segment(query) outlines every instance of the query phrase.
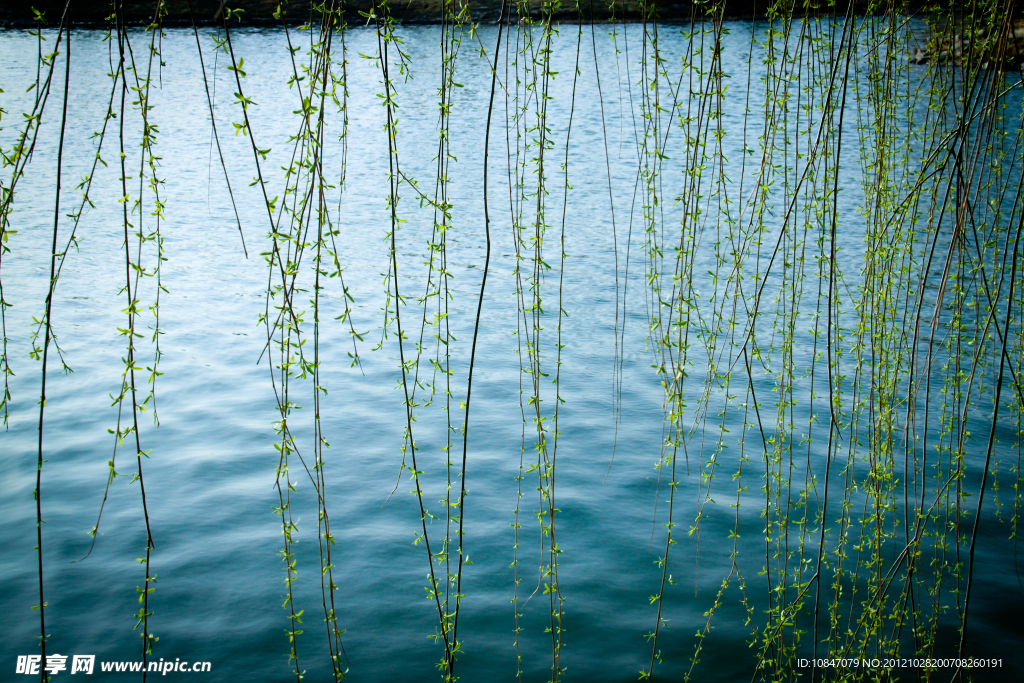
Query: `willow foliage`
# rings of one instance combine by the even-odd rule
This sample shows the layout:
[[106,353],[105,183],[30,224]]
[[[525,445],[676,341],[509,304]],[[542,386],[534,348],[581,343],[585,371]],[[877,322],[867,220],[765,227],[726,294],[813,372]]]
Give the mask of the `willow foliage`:
[[[439,677],[453,683],[475,634],[462,623],[474,509],[472,435],[488,427],[470,418],[481,322],[488,320],[496,278],[513,290],[521,435],[515,490],[508,627],[520,681],[539,665],[520,646],[544,638],[544,669],[552,683],[571,677],[572,586],[561,570],[568,556],[556,477],[573,340],[567,320],[590,312],[567,296],[580,204],[601,205],[614,303],[610,376],[611,432],[619,434],[626,356],[643,354],[663,392],[653,538],[657,579],[649,586],[648,627],[629,642],[644,658],[640,680],[665,679],[665,642],[689,639],[688,679],[699,680],[712,629],[727,618],[747,629],[749,672],[757,680],[873,680],[901,674],[884,660],[949,658],[964,681],[982,674],[962,664],[977,649],[971,624],[979,535],[988,524],[1016,544],[1020,522],[1024,336],[1021,52],[1024,30],[1012,1],[986,0],[920,7],[893,2],[864,7],[775,1],[752,22],[731,21],[723,0],[694,3],[689,24],[663,23],[655,0],[624,7],[502,1],[495,31],[482,30],[469,4],[444,0],[437,15],[434,178],[412,177],[402,115],[417,64],[389,0],[355,16],[340,0],[325,0],[297,18],[278,10],[294,106],[284,165],[269,163],[270,142],[260,138],[252,64],[233,40],[245,13],[226,7],[213,30],[191,26],[212,123],[228,107],[234,129],[210,131],[239,232],[239,259],[258,254],[268,266],[261,327],[276,411],[273,474],[280,527],[290,672],[302,681],[309,642],[324,638],[334,681],[350,673],[343,635],[348,628],[339,576],[347,572],[330,507],[339,496],[324,473],[334,460],[323,426],[335,417],[321,369],[342,361],[358,373],[366,353],[393,348],[403,420],[394,442],[399,486],[411,481],[426,594],[432,607]],[[46,499],[46,379],[63,357],[54,294],[92,206],[93,179],[109,164],[116,171],[123,237],[123,375],[110,396],[119,410],[106,490],[115,482],[118,450],[133,454],[147,537],[137,585],[142,662],[152,657],[160,617],[154,542],[142,474],[157,430],[139,431],[147,411],[156,419],[165,205],[161,192],[160,126],[174,115],[150,104],[150,91],[160,86],[166,9],[161,2],[144,33],[127,26],[122,5],[112,4],[106,36],[111,84],[107,116],[96,124],[95,158],[72,203],[61,175],[75,3],[60,17],[40,17],[36,78],[23,119],[2,110],[7,129],[0,189],[0,299],[4,420],[15,401],[8,379],[30,365],[8,353],[8,308],[35,306],[32,358],[39,376],[36,505],[40,653],[47,656],[43,503]],[[345,276],[352,59],[373,62],[382,133],[377,152],[386,162],[380,323],[358,318]],[[18,187],[33,163],[40,126],[60,124],[48,290],[44,304],[4,299],[4,263],[18,247]],[[482,68],[491,87],[474,136],[483,154],[483,177],[459,187],[453,124],[464,72]],[[471,302],[458,300],[450,253],[463,234],[486,246]],[[307,575],[297,556],[299,483],[314,489],[317,562]],[[683,628],[670,627],[668,614],[709,574],[719,588]],[[247,139],[251,187],[230,174],[220,139],[227,134]],[[345,358],[326,357],[320,342],[330,324],[353,340]],[[410,213],[431,214],[426,247],[404,229]],[[587,154],[606,175],[583,188],[576,153]],[[346,36],[372,30],[377,52],[352,54]],[[576,126],[600,129],[601,147],[579,148]],[[261,203],[261,223],[242,219],[241,192]],[[230,84],[230,104],[211,87],[213,59]],[[301,605],[295,584],[319,580],[315,604]],[[441,425],[443,444],[417,443],[423,425]],[[455,211],[463,197],[483,195],[480,216]],[[493,271],[492,250],[512,253],[513,272]],[[949,677],[948,666],[913,666],[925,681]],[[577,82],[595,80],[599,101],[577,99]],[[647,322],[638,347],[625,329],[638,316]],[[523,614],[540,603],[544,614],[542,633]],[[594,460],[615,478],[614,452]],[[538,566],[523,565],[526,544],[538,551]],[[612,123],[612,90],[618,90],[618,131]],[[472,337],[456,339],[454,316]],[[854,662],[820,668],[821,660]]]

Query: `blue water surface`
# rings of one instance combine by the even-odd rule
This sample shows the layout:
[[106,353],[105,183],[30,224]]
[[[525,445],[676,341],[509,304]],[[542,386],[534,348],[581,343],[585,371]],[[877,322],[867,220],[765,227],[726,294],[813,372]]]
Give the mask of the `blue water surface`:
[[[163,37],[152,97],[165,211],[160,319],[162,357],[154,411],[140,417],[145,485],[153,536],[152,657],[212,662],[210,673],[166,675],[213,682],[290,680],[286,590],[273,447],[277,413],[260,315],[265,311],[267,224],[248,139],[230,126],[241,118],[225,56],[214,52],[212,30],[201,32],[223,150],[245,233],[246,258],[220,168],[193,33],[170,28]],[[566,681],[633,681],[648,666],[664,540],[666,481],[658,468],[663,435],[663,392],[648,345],[642,197],[637,195],[640,26],[620,27],[614,43],[606,26],[585,27],[576,77],[576,28],[563,26],[553,53],[548,258],[543,364],[554,374],[560,228],[566,181],[564,309],[557,474]],[[388,260],[387,147],[375,32],[356,26],[347,32],[348,124],[345,187],[334,216],[355,328],[365,335],[357,368],[350,365],[351,336],[334,318],[345,310],[337,279],[324,292],[321,341],[326,497],[335,539],[336,606],[352,681],[437,681],[436,609],[427,595],[427,564],[413,484],[401,470],[404,417],[395,336],[381,342]],[[131,446],[120,447],[96,545],[85,560],[114,450],[123,360],[124,259],[116,128],[111,128],[92,194],[96,208],[86,212],[59,282],[51,320],[70,373],[62,374],[51,350],[42,478],[43,548],[48,652],[124,661],[141,659],[138,592],[144,578],[145,527]],[[548,680],[551,661],[535,474],[521,481],[518,606],[512,604],[516,510],[521,458],[537,459],[521,410],[513,241],[509,203],[504,70],[502,69],[489,160],[492,260],[479,332],[468,448],[464,575],[458,674],[465,682],[516,679],[515,608],[522,613],[519,641],[524,681]],[[0,680],[13,680],[16,656],[38,652],[35,486],[40,364],[31,358],[33,319],[42,317],[48,274],[63,66],[59,66],[31,165],[19,185],[2,272],[12,376],[11,418],[3,435]],[[491,56],[497,29],[485,26],[463,37],[453,103],[449,267],[452,273],[453,407],[464,398],[468,353],[484,260],[483,131],[492,80],[481,47]],[[678,534],[660,641],[662,680],[682,681],[715,594],[730,570],[736,489],[724,473],[699,535],[685,535],[699,501],[700,462],[713,448],[713,440],[689,447],[690,467],[676,493]],[[233,36],[235,54],[244,56],[254,138],[268,153],[269,193],[279,194],[299,106],[283,29],[238,29]],[[110,93],[110,45],[100,31],[74,31],[60,214],[75,210],[82,194],[72,187],[88,172]],[[987,513],[978,554],[971,618],[974,653],[1012,660],[1021,645],[1021,596],[1008,529]],[[435,174],[440,27],[402,27],[412,78],[397,77],[399,150],[405,173],[432,193]],[[320,594],[315,495],[308,478],[293,464],[297,609],[304,610],[298,650],[306,681],[331,680]],[[763,54],[750,48],[750,23],[733,22],[725,39],[724,70],[731,74],[724,147],[739,181],[743,145],[757,145],[757,130],[743,136],[745,107],[757,112]],[[749,681],[757,659],[735,582],[713,622],[694,681]],[[32,97],[37,45],[31,34],[0,32],[4,148],[9,148]],[[398,255],[412,338],[418,331],[414,299],[423,289],[432,213],[403,185]],[[444,496],[446,416],[441,400],[419,411],[416,437],[428,510]],[[852,282],[863,250],[855,116],[849,116],[844,234]],[[666,145],[664,224],[675,226],[685,137],[676,129]],[[753,540],[764,531],[759,475],[751,472],[739,528]],[[292,400],[305,407],[293,421],[300,447],[312,443],[311,382],[295,381]],[[763,595],[764,546],[752,543],[738,561],[751,595]],[[673,66],[690,45],[678,27],[664,27],[658,40]],[[325,159],[340,174],[342,118],[332,111]],[[613,413],[616,326],[622,334],[620,420]],[[137,117],[125,122],[126,155],[139,155]],[[733,410],[725,419],[735,438],[744,433],[742,413]],[[137,60],[146,53],[146,34],[130,32]],[[145,329],[141,365],[152,364],[151,329]],[[576,87],[569,152],[563,169],[572,89]],[[145,280],[140,296],[146,307],[155,299],[154,282]],[[692,386],[696,405],[704,369],[696,369]],[[770,396],[772,381],[762,376],[756,390]],[[760,468],[759,438],[747,455]]]

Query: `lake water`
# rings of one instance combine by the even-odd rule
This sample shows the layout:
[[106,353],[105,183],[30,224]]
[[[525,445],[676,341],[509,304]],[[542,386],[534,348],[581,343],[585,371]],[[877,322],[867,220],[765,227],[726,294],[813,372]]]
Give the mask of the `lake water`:
[[[224,152],[250,253],[244,256],[212,137],[194,37],[188,29],[167,30],[152,97],[166,215],[160,310],[163,356],[157,390],[158,428],[145,413],[140,426],[157,583],[151,599],[154,658],[211,661],[211,672],[168,676],[215,681],[291,681],[275,478],[275,399],[264,349],[266,219],[248,140],[231,132],[240,115],[223,53],[215,58],[211,31],[202,32]],[[584,31],[569,153],[563,339],[557,487],[565,634],[562,661],[567,681],[632,681],[647,665],[664,542],[666,479],[659,483],[664,395],[649,346],[642,193],[638,185],[640,27],[629,26],[612,42],[605,27]],[[336,279],[326,288],[321,339],[325,476],[335,549],[336,606],[352,681],[437,681],[436,607],[425,596],[427,565],[413,485],[400,471],[404,418],[396,338],[380,341],[388,260],[388,163],[379,72],[374,31],[356,27],[347,33],[349,116],[346,184],[337,219],[339,252],[361,342],[361,367],[350,367],[351,337],[333,318],[345,310]],[[54,301],[53,324],[71,374],[60,374],[51,355],[42,492],[47,652],[96,655],[99,661],[138,660],[142,646],[134,626],[146,539],[137,484],[124,475],[112,484],[94,550],[85,561],[112,454],[124,349],[123,240],[114,136],[78,233],[81,250],[69,253]],[[513,581],[514,512],[523,443],[513,241],[509,212],[505,112],[498,106],[490,154],[493,250],[476,362],[468,453],[464,584],[457,674],[465,681],[515,680]],[[32,319],[41,317],[46,292],[63,61],[32,161],[18,191],[3,272],[13,402],[3,446],[0,553],[3,680],[13,680],[16,656],[38,652],[35,486],[39,364],[30,358]],[[483,27],[461,47],[452,112],[451,227],[447,249],[452,280],[453,406],[464,397],[467,360],[484,258],[482,202],[483,133],[491,79],[479,45],[492,52],[497,29]],[[717,419],[714,399],[706,417],[708,439],[689,443],[690,469],[677,489],[677,538],[663,614],[661,680],[682,680],[707,611],[731,565],[735,485],[723,474],[699,536],[685,536],[702,496],[698,464],[713,452],[719,420],[736,437],[744,433],[740,410]],[[1008,528],[987,505],[978,546],[971,611],[971,653],[1007,662],[994,680],[1011,680],[1024,633],[1018,616],[1024,607]],[[255,138],[269,152],[270,193],[279,194],[299,109],[283,30],[237,30],[233,37],[236,54],[244,56]],[[399,150],[406,173],[432,192],[437,135],[438,27],[407,27],[400,30],[412,65],[412,79],[398,80]],[[101,31],[74,32],[64,172],[65,214],[78,204],[71,186],[88,170],[110,90],[108,47]],[[309,682],[331,679],[321,611],[314,488],[293,464],[297,609],[305,610],[298,655]],[[565,26],[554,44],[549,222],[545,372],[552,372],[565,143],[576,53],[575,29]],[[522,679],[538,682],[551,675],[547,596],[534,592],[542,559],[535,478],[523,482],[519,559]],[[724,150],[737,183],[744,145],[757,146],[758,130],[743,136],[745,106],[758,113],[763,53],[756,47],[749,84],[750,23],[734,22],[724,40],[723,69],[731,75]],[[713,622],[694,680],[749,681],[757,661],[734,582]],[[12,31],[0,33],[4,150],[15,137],[36,71],[36,38]],[[851,96],[843,151],[843,266],[855,289],[864,248],[856,107]],[[422,292],[433,213],[404,185],[398,253],[405,292]],[[765,588],[761,481],[751,474],[737,526],[752,540],[738,559],[759,625]],[[446,418],[440,402],[418,410],[417,437],[428,510],[443,496]],[[684,135],[672,132],[663,173],[663,225],[678,226]],[[310,444],[312,386],[296,379],[292,399],[306,407],[292,424],[300,444]],[[662,27],[661,47],[675,70],[688,43],[677,27]],[[621,416],[616,433],[613,375],[617,319],[622,324]],[[969,489],[975,491],[986,450],[982,436],[968,445]],[[718,267],[711,235],[693,270],[703,287]],[[333,115],[325,165],[340,168],[340,118]],[[1005,416],[996,453],[1012,464],[1015,432]],[[977,409],[969,428],[986,437],[989,409]],[[794,351],[800,365],[816,353],[806,334]],[[135,466],[126,444],[115,469],[129,475]],[[755,391],[769,397],[775,380],[756,374]],[[145,54],[145,35],[133,32],[135,56]],[[704,370],[691,371],[696,406]],[[748,455],[756,472],[762,451],[759,439]],[[405,318],[418,334],[412,293]],[[530,424],[525,439],[527,463],[534,458]],[[139,343],[146,364],[152,353],[148,335]],[[943,640],[937,651],[953,656],[956,642]],[[616,215],[615,231],[610,218],[609,172]],[[800,445],[807,463],[822,453]],[[156,290],[145,281],[144,303]]]

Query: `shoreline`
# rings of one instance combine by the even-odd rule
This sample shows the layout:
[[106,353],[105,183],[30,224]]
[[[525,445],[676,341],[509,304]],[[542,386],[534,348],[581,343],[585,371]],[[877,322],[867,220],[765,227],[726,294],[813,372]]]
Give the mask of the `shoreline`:
[[[238,0],[228,5],[242,9],[240,26],[260,27],[299,24],[309,20],[311,14],[307,0]],[[582,23],[642,23],[644,18],[640,3],[635,0],[615,2],[613,15],[606,0],[582,3],[578,14],[575,3],[563,6],[551,16],[556,23],[578,23],[582,19]],[[40,23],[34,19],[33,7],[44,13],[48,26],[56,27],[66,4],[59,0],[39,0],[35,2],[19,0],[0,4],[0,28],[14,29],[38,27]],[[192,27],[193,19],[198,26],[218,25],[224,3],[219,0],[194,0],[190,16],[186,0],[165,0],[167,12],[161,24],[166,27]],[[445,4],[443,0],[395,0],[391,8],[392,17],[399,24],[441,24]],[[86,9],[72,3],[72,25],[83,28],[105,28],[108,24],[109,4],[89,3]],[[686,0],[675,0],[658,7],[658,23],[686,23],[708,16],[695,11],[693,3]],[[727,0],[724,20],[749,20],[764,17],[765,0]],[[492,24],[499,22],[502,9],[502,0],[467,0],[472,23]],[[141,26],[150,25],[155,4],[152,0],[123,0],[127,25]],[[372,0],[349,0],[345,3],[343,16],[350,25],[366,23],[365,13],[369,13],[376,3]],[[540,16],[544,2],[540,0],[529,0],[531,16]],[[850,0],[858,14],[864,14],[871,4],[864,0]],[[279,4],[286,11],[282,19],[276,19],[274,14]],[[823,14],[814,11],[795,15]]]

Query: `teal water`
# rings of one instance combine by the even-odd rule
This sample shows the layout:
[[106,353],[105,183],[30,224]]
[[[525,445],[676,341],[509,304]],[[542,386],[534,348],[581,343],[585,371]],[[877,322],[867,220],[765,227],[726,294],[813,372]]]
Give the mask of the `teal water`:
[[[272,425],[277,416],[264,347],[265,223],[247,139],[231,134],[233,84],[204,43],[216,90],[218,125],[250,252],[244,257],[212,138],[192,32],[173,29],[163,38],[163,66],[153,97],[166,205],[162,359],[156,399],[161,425],[141,427],[154,543],[151,631],[158,636],[153,658],[211,661],[210,673],[167,675],[205,681],[290,681],[284,590]],[[600,27],[596,40],[604,106],[602,125],[592,51],[582,50],[568,166],[564,339],[557,483],[565,606],[565,681],[632,681],[651,659],[645,635],[654,627],[664,516],[659,478],[663,394],[647,343],[642,208],[637,197],[637,27],[629,27],[614,46]],[[360,368],[349,367],[350,337],[341,325],[325,326],[322,339],[327,497],[336,537],[336,598],[351,681],[436,681],[435,609],[425,597],[427,559],[416,539],[420,515],[407,475],[400,476],[403,409],[394,339],[371,351],[380,338],[387,262],[387,152],[378,82],[373,31],[357,28],[347,34],[350,103],[346,186],[338,215],[342,261],[357,330],[367,331]],[[137,486],[125,475],[112,485],[94,550],[85,560],[114,445],[117,410],[109,396],[120,388],[123,255],[116,163],[98,173],[94,202],[79,228],[80,250],[69,254],[54,303],[53,323],[71,375],[50,370],[42,493],[48,653],[95,654],[99,660],[137,660],[142,650],[134,617],[146,536]],[[513,528],[523,431],[505,144],[501,117],[491,151],[493,259],[480,334],[469,441],[465,542],[469,557],[460,624],[464,652],[457,671],[464,681],[514,680]],[[13,681],[16,656],[35,652],[38,633],[34,502],[39,364],[30,359],[32,318],[40,317],[46,290],[57,129],[53,101],[33,160],[20,187],[2,271],[12,371],[12,408],[3,446],[0,546],[1,679]],[[491,80],[475,39],[465,37],[451,122],[453,227],[447,248],[455,288],[451,311],[457,391],[462,393],[483,258],[482,133]],[[679,538],[660,645],[662,680],[683,680],[705,613],[731,564],[734,485],[725,481],[699,537]],[[1007,529],[988,510],[979,548],[971,618],[972,652],[1012,662],[1024,641],[1018,614],[1024,606]],[[295,128],[296,93],[287,88],[286,36],[279,30],[239,30],[234,50],[245,56],[255,135],[271,152],[268,169],[287,163],[287,137]],[[407,173],[431,188],[436,137],[439,28],[403,28],[414,76],[400,85],[399,149]],[[66,191],[87,171],[109,92],[108,46],[100,32],[74,32],[64,179]],[[298,522],[296,606],[306,611],[298,653],[308,681],[329,680],[318,580],[315,495],[300,476],[292,507]],[[524,680],[544,680],[551,671],[546,598],[538,592],[539,538],[535,482],[526,481],[520,519],[521,649]],[[719,610],[695,675],[701,681],[749,681],[755,661],[744,609],[734,589]],[[35,74],[35,39],[21,32],[0,33],[5,149],[13,138]],[[736,22],[723,53],[736,108],[725,110],[728,157],[740,160],[750,24]],[[399,250],[405,291],[420,291],[431,215],[406,188]],[[420,412],[418,439],[429,502],[443,495],[445,416],[436,405]],[[564,150],[576,39],[565,27],[557,41],[551,125],[557,154]],[[852,280],[863,248],[856,144],[841,153],[849,169],[843,233]],[[714,445],[694,442],[687,456],[695,463],[679,488],[679,526],[689,525],[697,506],[700,462]],[[761,535],[763,499],[751,478],[739,522],[744,535]],[[752,596],[763,594],[763,544],[738,558]],[[616,318],[624,322],[620,421],[617,430],[612,406]],[[683,136],[671,134],[663,184],[678,176]],[[675,62],[687,43],[678,31],[665,29],[661,46]],[[549,216],[562,216],[560,166],[552,175]],[[617,224],[613,235],[604,152],[607,141]],[[340,288],[326,290],[331,319],[343,311]],[[135,464],[122,449],[115,470],[129,475]],[[483,26],[478,39],[491,51],[496,29]],[[985,455],[980,440],[968,455],[977,471]],[[300,441],[313,433],[309,415],[295,427]],[[736,436],[744,432],[736,411],[724,418]],[[754,389],[769,396],[773,381],[760,375]],[[676,224],[679,208],[666,201],[666,224]],[[328,166],[341,164],[337,144],[327,149]],[[557,278],[545,282],[553,302]],[[796,356],[813,356],[809,340]],[[856,116],[846,123],[855,140]],[[999,441],[1012,442],[1010,425]]]

